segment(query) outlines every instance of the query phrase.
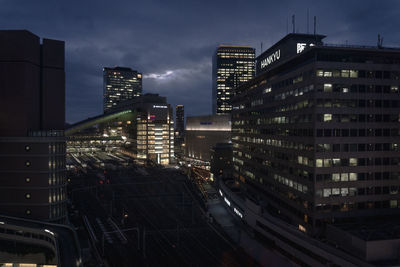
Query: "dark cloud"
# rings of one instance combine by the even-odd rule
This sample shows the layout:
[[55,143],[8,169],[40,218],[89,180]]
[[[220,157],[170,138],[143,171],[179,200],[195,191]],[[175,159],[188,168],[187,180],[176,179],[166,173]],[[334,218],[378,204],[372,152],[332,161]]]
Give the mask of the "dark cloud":
[[379,1],[318,1],[314,0],[300,1],[283,0],[279,1],[207,0],[200,1],[186,0],[107,1],[103,0],[65,1],[43,0],[0,0],[0,26],[5,29],[27,29],[42,37],[66,40],[67,112],[67,121],[73,122],[102,113],[102,67],[119,65],[133,68],[147,75],[143,82],[144,92],[155,92],[165,96],[172,105],[184,104],[188,115],[206,114],[211,112],[211,62],[212,54],[219,43],[230,44],[244,44],[254,46],[259,54],[261,41],[265,50],[292,29],[291,20],[292,13],[296,15],[296,31],[307,32],[307,8],[309,12],[309,31],[312,32],[312,16],[317,15],[317,32],[328,35],[326,42],[375,45],[378,32],[384,37],[384,45],[400,46],[399,20],[400,2],[395,0]]

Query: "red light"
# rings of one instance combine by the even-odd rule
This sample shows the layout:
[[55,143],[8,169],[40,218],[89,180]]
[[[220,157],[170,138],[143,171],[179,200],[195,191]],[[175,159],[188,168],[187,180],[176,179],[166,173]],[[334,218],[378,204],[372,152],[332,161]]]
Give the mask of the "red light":
[[110,182],[109,178],[108,180],[107,178],[106,183],[109,184]]
[[102,180],[100,180],[99,183],[102,184],[105,182]]

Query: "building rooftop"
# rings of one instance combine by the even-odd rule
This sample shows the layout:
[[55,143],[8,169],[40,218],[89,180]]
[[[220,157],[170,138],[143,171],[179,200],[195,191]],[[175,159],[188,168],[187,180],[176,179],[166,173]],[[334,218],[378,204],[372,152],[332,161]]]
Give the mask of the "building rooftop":
[[121,71],[131,71],[136,72],[136,70],[132,70],[132,69],[128,67],[123,67],[118,66],[114,67],[104,67],[104,70],[108,70]]
[[255,49],[251,47],[252,46],[242,45],[231,45],[221,44],[217,47],[220,48],[242,48]]
[[355,236],[365,241],[387,240],[396,239],[400,239],[400,220],[395,220],[391,221],[378,221],[370,222],[342,224],[334,224],[334,226]]

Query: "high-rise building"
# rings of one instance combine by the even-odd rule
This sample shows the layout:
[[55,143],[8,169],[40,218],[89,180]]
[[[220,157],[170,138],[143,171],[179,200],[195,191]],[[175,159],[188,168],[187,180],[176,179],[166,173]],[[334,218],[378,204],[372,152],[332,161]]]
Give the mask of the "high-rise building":
[[66,217],[65,142],[64,134],[65,116],[65,83],[64,60],[64,41],[45,39],[41,41],[39,37],[26,30],[2,30],[0,34],[0,214],[19,217],[23,217],[47,221],[63,221]]
[[185,125],[184,106],[182,105],[176,105],[176,114],[175,133],[175,155],[179,158],[183,156],[184,135]]
[[394,218],[400,216],[400,148],[400,92],[400,49],[387,49],[382,47],[348,46],[343,45],[331,46],[322,43],[323,35],[289,34],[257,58],[257,77],[237,89],[233,102],[232,121],[232,132],[234,175],[245,191],[265,205],[264,209],[314,236],[323,234],[326,224],[336,224],[383,218]]
[[136,71],[129,68],[124,67],[120,67],[110,68],[107,67],[103,69],[103,105],[104,113],[108,112],[111,108],[115,107],[119,103],[123,101],[128,100],[141,95],[142,93],[142,74]]
[[212,114],[227,114],[231,113],[232,106],[231,103],[231,99],[234,93],[234,88],[253,78],[255,74],[255,49],[248,46],[219,45],[213,56],[212,91]]
[[185,121],[184,112],[184,106],[182,105],[176,105],[176,123],[175,127],[176,131],[176,137],[183,137],[184,133],[184,125]]

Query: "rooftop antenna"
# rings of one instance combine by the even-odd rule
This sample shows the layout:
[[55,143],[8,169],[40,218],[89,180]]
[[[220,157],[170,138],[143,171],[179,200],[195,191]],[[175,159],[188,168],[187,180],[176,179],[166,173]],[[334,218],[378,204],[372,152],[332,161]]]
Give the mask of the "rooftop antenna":
[[286,34],[288,34],[288,18],[287,16],[286,23]]
[[378,43],[377,44],[378,48],[382,48],[383,42],[383,37],[380,36],[380,34],[378,34]]
[[263,50],[263,42],[261,42],[261,49],[260,54],[262,54]]
[[307,7],[307,34],[309,34],[309,10]]
[[316,35],[316,16],[314,16],[314,35]]
[[292,25],[293,29],[292,32],[295,33],[295,15],[292,15]]

